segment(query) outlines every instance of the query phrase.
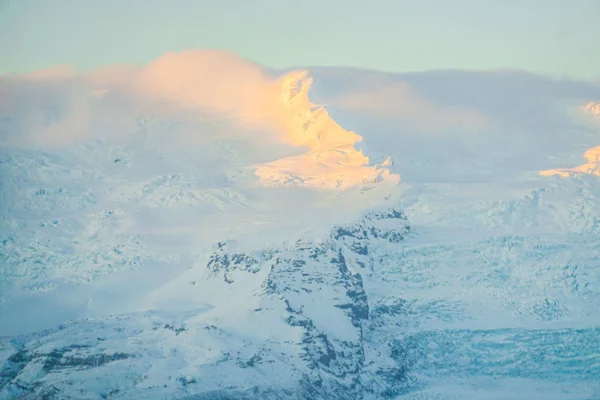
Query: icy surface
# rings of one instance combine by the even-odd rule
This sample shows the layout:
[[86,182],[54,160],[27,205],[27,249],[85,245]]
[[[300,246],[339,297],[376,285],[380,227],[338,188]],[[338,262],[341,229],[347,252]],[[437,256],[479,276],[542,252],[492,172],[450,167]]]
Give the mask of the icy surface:
[[400,75],[336,68],[319,68],[275,74],[227,53],[188,52],[166,55],[143,69],[110,69],[82,75],[54,71],[0,79],[0,398],[128,399],[132,398],[365,399],[599,399],[600,395],[600,179],[598,172],[599,121],[594,114],[600,91],[594,84],[552,80],[519,72],[473,72],[447,71]]
[[550,170],[542,171],[541,174],[546,176],[559,175],[557,176],[567,177],[574,174],[589,174],[593,175],[600,176],[600,145],[586,151],[584,155],[588,162],[582,165],[575,168],[566,168],[555,170]]

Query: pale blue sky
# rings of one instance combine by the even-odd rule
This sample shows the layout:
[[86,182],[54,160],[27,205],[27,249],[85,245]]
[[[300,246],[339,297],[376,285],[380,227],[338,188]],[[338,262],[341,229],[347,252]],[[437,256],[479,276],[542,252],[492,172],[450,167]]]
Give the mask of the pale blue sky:
[[391,71],[415,71],[443,68],[478,69],[510,68],[581,79],[599,79],[600,73],[600,0],[268,0],[0,0],[0,73],[45,68],[58,64],[72,64],[79,68],[88,69],[114,63],[145,63],[168,51],[195,48],[219,48],[232,51],[252,60],[275,67],[327,65],[366,67]]

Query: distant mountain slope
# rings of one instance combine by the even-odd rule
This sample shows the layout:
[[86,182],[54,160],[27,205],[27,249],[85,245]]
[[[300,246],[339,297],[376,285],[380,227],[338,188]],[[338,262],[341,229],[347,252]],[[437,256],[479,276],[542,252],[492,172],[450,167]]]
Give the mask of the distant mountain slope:
[[[411,229],[403,213],[395,209],[369,213],[356,223],[335,227],[325,241],[318,243],[299,241],[287,248],[239,253],[224,242],[217,243],[206,264],[191,268],[155,293],[159,297],[177,295],[192,301],[187,307],[82,320],[30,335],[7,338],[2,343],[3,362],[0,374],[3,398],[27,395],[37,397],[58,395],[62,398],[129,398],[133,396],[183,398],[390,398],[419,391],[426,393],[449,379],[470,376],[474,382],[461,384],[463,395],[472,395],[479,385],[491,385],[491,377],[519,378],[539,390],[547,390],[549,376],[577,396],[599,388],[595,359],[600,337],[597,327],[581,328],[596,315],[594,306],[600,298],[596,283],[600,277],[600,268],[592,267],[600,255],[600,242],[556,242],[552,239],[507,237],[455,244],[410,245]],[[197,295],[213,303],[206,308],[193,305]],[[573,324],[579,329],[549,329]],[[516,322],[526,328],[508,328]]]
[[0,77],[0,367],[0,398],[89,398],[408,399],[503,398],[594,399],[600,391],[598,308],[600,297],[600,179],[594,171],[600,128],[589,106],[600,100],[600,87],[591,84],[546,78],[515,71],[436,71],[402,75],[340,68],[312,68],[276,73],[224,52],[202,51],[167,54],[146,67],[74,73]]

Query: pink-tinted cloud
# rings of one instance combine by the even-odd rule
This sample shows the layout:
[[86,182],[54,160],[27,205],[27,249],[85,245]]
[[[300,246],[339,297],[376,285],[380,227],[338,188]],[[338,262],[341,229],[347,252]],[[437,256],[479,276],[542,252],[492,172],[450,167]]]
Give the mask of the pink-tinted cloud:
[[[322,107],[318,107],[309,100],[308,91],[312,82],[305,71],[292,72],[280,77],[270,76],[259,66],[227,52],[207,50],[168,53],[141,69],[122,66],[108,67],[82,75],[65,68],[2,78],[0,84],[8,99],[0,108],[0,114],[16,118],[17,123],[9,127],[9,135],[0,139],[10,144],[62,145],[91,138],[116,139],[126,137],[136,131],[136,119],[145,118],[190,123],[184,128],[167,129],[168,145],[178,142],[198,147],[197,139],[214,135],[225,135],[246,141],[250,145],[258,148],[280,143],[304,148],[304,154],[278,158],[275,154],[268,163],[254,161],[257,175],[263,184],[274,185],[297,185],[324,188],[341,188],[388,178],[397,183],[398,176],[392,177],[384,167],[369,165],[369,158],[353,147],[362,137],[339,126]],[[233,121],[228,130],[211,130],[203,117],[208,113],[218,121]]]
[[[110,135],[115,130],[114,121],[131,120],[143,115],[156,117],[181,119],[184,114],[207,112],[220,114],[235,119],[241,119],[245,122],[270,123],[275,130],[279,125],[282,106],[277,97],[280,81],[263,73],[261,68],[232,54],[220,51],[187,51],[180,53],[169,53],[143,68],[121,65],[104,67],[88,73],[79,73],[72,68],[63,66],[24,74],[13,74],[0,77],[0,114],[18,122],[2,140],[14,143],[62,144],[100,134]],[[109,123],[112,129],[100,129]]]

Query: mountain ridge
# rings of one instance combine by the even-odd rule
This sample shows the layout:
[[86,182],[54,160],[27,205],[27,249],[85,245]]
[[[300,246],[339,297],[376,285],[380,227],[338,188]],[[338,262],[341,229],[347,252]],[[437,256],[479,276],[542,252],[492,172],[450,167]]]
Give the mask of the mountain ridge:
[[[442,400],[461,398],[592,399],[600,392],[598,357],[600,181],[591,173],[571,173],[563,177],[542,176],[540,171],[578,166],[583,152],[598,144],[598,122],[580,107],[600,95],[598,86],[522,73],[453,71],[401,74],[315,68],[274,73],[234,56],[208,52],[173,53],[146,67],[108,73],[45,72],[33,77],[1,77],[0,84],[8,96],[0,105],[0,297],[0,399],[18,396],[72,398],[311,398]],[[275,162],[267,175],[280,180],[264,186],[254,171]]]

